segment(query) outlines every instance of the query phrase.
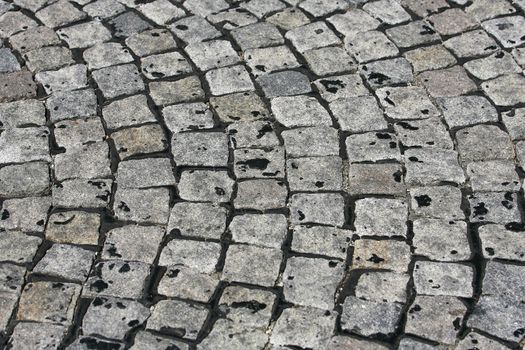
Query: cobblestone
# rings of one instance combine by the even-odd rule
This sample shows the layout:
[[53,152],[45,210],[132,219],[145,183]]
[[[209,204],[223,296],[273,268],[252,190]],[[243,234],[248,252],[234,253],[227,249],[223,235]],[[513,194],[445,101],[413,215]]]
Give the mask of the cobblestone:
[[522,219],[525,146],[523,77],[525,20],[523,0],[44,0],[0,0],[0,289],[0,348],[19,349],[317,349],[519,349],[524,343],[523,270],[525,244]]

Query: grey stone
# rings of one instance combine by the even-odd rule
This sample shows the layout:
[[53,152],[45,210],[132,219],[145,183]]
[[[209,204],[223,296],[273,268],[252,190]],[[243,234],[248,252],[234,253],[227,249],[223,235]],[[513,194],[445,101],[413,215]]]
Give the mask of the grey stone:
[[218,263],[221,252],[221,247],[220,243],[178,239],[174,239],[169,241],[162,251],[159,261],[159,266],[167,266],[182,265],[192,269],[201,273],[205,273],[210,274],[214,272]]
[[327,46],[340,44],[339,38],[328,27],[324,22],[321,21],[315,22],[299,27],[292,29],[287,32],[285,36],[299,52],[304,52],[308,50]]
[[41,126],[46,123],[45,112],[45,108],[42,102],[33,99],[29,100],[24,100],[5,103],[0,103],[0,129],[7,128],[21,127],[30,125],[35,126]]
[[167,0],[157,0],[150,3],[143,4],[138,6],[138,10],[146,17],[154,22],[159,25],[162,25],[168,22],[185,16],[186,15],[185,11],[174,5]]
[[129,52],[129,50],[118,43],[99,43],[89,48],[83,52],[83,59],[87,62],[89,69],[93,70],[115,65],[132,62],[133,58]]
[[69,66],[53,71],[40,72],[35,75],[35,80],[42,84],[45,90],[48,94],[59,91],[67,91],[79,89],[87,86],[87,69],[85,65],[79,64]]
[[75,25],[57,30],[56,32],[60,38],[66,42],[70,48],[86,48],[101,42],[105,42],[111,38],[110,31],[102,24],[96,21],[92,21]]
[[146,329],[149,329],[178,336],[187,339],[196,340],[201,329],[208,316],[208,310],[203,306],[189,304],[185,302],[173,300],[162,300],[153,306],[151,315],[146,324]]
[[[261,286],[272,287],[275,283],[279,274],[279,268],[281,263],[282,255],[281,251],[276,249],[246,245],[240,245],[236,244],[229,246],[226,256],[221,279],[230,282],[238,282],[252,284]],[[257,269],[253,269],[250,262],[257,261]]]
[[128,11],[120,14],[109,21],[109,24],[113,27],[114,31],[114,36],[118,38],[126,38],[133,34],[141,32],[153,28],[150,24],[144,20],[134,12]]
[[387,270],[389,270],[400,273],[406,272],[408,271],[411,257],[410,246],[403,241],[389,240],[360,239],[354,242],[354,248],[352,266],[353,269]]
[[166,188],[150,188],[148,189],[118,189],[115,194],[113,209],[117,218],[124,221],[130,221],[140,223],[152,223],[164,225],[167,224],[169,217],[169,211],[170,191]]
[[318,348],[322,348],[327,344],[331,337],[335,325],[336,313],[308,307],[293,307],[286,308],[276,322],[270,338],[270,343],[276,346],[286,346],[293,345],[301,347]]
[[175,81],[169,81],[153,82],[149,83],[150,95],[156,105],[159,106],[193,101],[204,98],[204,92],[200,81],[195,75]]
[[71,23],[79,21],[87,16],[83,11],[79,10],[69,1],[60,0],[55,2],[48,6],[47,6],[35,13],[35,15],[45,26],[53,28],[63,26]]
[[[455,341],[458,332],[463,318],[467,310],[466,306],[458,298],[447,296],[417,296],[408,311],[407,322],[405,326],[405,332],[442,343],[452,345]],[[439,314],[434,313],[436,309],[440,310]]]
[[357,74],[347,74],[349,75],[334,76],[321,79],[315,81],[314,84],[324,100],[331,102],[341,98],[348,98],[352,97],[365,96],[371,94],[364,85],[362,78]]
[[50,112],[50,121],[55,122],[82,117],[87,117],[96,115],[97,111],[97,99],[93,89],[83,89],[85,90],[69,91],[61,91],[53,93],[46,101],[46,105]]
[[525,101],[525,94],[520,87],[525,83],[525,76],[518,74],[508,74],[485,82],[480,85],[485,94],[498,106],[511,106],[521,104]]
[[255,179],[253,180],[245,180],[237,184],[237,195],[234,200],[234,205],[236,209],[251,209],[262,210],[282,208],[286,207],[286,200],[288,193],[287,185],[283,181],[271,179]]
[[473,76],[481,80],[486,80],[495,78],[501,75],[507,74],[520,73],[522,69],[514,60],[511,54],[505,52],[505,51],[501,51],[486,57],[474,60],[465,63],[464,68]]
[[492,350],[502,349],[505,350],[509,348],[496,341],[489,338],[473,331],[468,334],[464,339],[460,340],[457,344],[457,350],[467,350],[473,347],[481,347],[485,349]]
[[400,3],[402,5],[419,16],[420,17],[425,17],[433,13],[438,12],[449,7],[449,6],[445,0],[401,0]]
[[3,334],[5,332],[14,310],[17,304],[18,298],[16,294],[12,293],[3,293],[0,297],[0,305],[2,308],[3,312],[0,316],[0,330]]
[[189,0],[184,3],[184,7],[192,13],[194,13],[200,16],[205,17],[210,14],[224,10],[228,8],[228,3],[223,0]]
[[346,36],[350,36],[357,33],[376,29],[380,25],[380,21],[375,19],[363,10],[355,8],[353,8],[342,14],[336,14],[328,18],[327,21],[333,25],[337,31]]
[[330,349],[337,350],[353,349],[354,348],[364,350],[387,350],[388,348],[384,345],[382,345],[373,341],[359,339],[346,336],[333,336],[330,340],[328,345]]
[[301,2],[299,6],[301,8],[312,15],[317,17],[324,16],[336,11],[341,10],[346,10],[349,6],[348,2],[341,0],[330,0],[326,1],[312,0],[306,0]]
[[347,36],[345,40],[345,47],[356,59],[360,63],[365,63],[371,61],[397,56],[399,51],[394,43],[387,38],[386,35],[378,31],[369,31],[365,32],[360,32],[351,36]]
[[477,125],[459,130],[456,134],[459,154],[462,162],[466,163],[473,161],[484,161],[498,159],[513,159],[512,143],[508,134],[494,125]]
[[170,30],[180,39],[189,44],[196,42],[199,42],[219,37],[222,34],[206,20],[202,17],[198,16],[190,16],[179,20],[170,25]]
[[157,290],[160,295],[185,299],[208,303],[214,294],[219,283],[219,279],[216,276],[199,272],[194,269],[186,267],[182,265],[174,265],[169,267],[159,283]]
[[496,122],[498,119],[498,115],[497,111],[490,103],[487,99],[481,96],[458,96],[456,97],[441,98],[437,99],[437,103],[442,112],[446,122],[450,128],[488,122]]
[[460,9],[455,8],[449,9],[437,14],[428,17],[428,20],[439,34],[446,36],[458,34],[469,30],[474,28],[478,26],[478,23],[474,17]]
[[220,120],[226,123],[235,122],[245,122],[252,121],[268,117],[270,114],[262,100],[258,95],[253,92],[244,92],[242,93],[238,93],[217,97],[210,97],[210,103]]
[[510,192],[506,193],[488,192],[486,193],[475,193],[467,197],[470,204],[471,211],[470,218],[470,222],[490,222],[503,224],[520,221],[520,215],[517,200],[517,194]]
[[430,24],[424,21],[414,21],[407,24],[387,29],[385,32],[390,39],[394,42],[394,44],[401,48],[408,48],[424,44],[429,44],[437,41],[441,38],[432,27]]
[[187,74],[193,72],[190,64],[179,52],[170,52],[166,53],[148,56],[141,59],[142,72],[145,77],[151,80],[160,79],[160,78],[177,76]]
[[348,168],[348,185],[347,189],[348,193],[356,195],[371,194],[404,195],[406,188],[403,181],[403,170],[400,164],[392,163],[384,163],[380,164],[350,164]]
[[57,154],[54,158],[54,164],[55,180],[60,181],[75,178],[89,179],[98,178],[102,178],[111,176],[108,144],[104,142],[96,142],[84,145],[76,146],[72,146],[67,149],[65,153]]
[[94,71],[92,75],[102,93],[106,99],[110,99],[124,95],[131,95],[143,91],[145,87],[137,69],[133,64],[125,64],[119,66],[107,67]]
[[[401,153],[396,135],[392,133],[384,132],[368,132],[360,134],[352,134],[347,137],[345,144],[349,162],[352,163],[368,161],[374,162],[386,160],[401,160]],[[386,120],[384,128],[387,129]]]
[[24,31],[14,35],[9,38],[9,42],[14,49],[22,53],[45,46],[49,46],[56,45],[60,44],[60,40],[54,31],[50,28],[43,26],[38,27],[30,28]]
[[434,185],[438,185],[442,182],[451,182],[461,184],[465,182],[465,176],[463,171],[459,164],[457,152],[450,150],[443,150],[435,148],[422,148],[418,149],[415,148],[406,150],[404,155],[406,168],[405,181],[409,186]]
[[228,67],[220,68],[207,72],[205,76],[211,91],[212,95],[223,95],[238,92],[253,90],[254,87],[250,77],[245,67],[241,65]]
[[525,108],[516,108],[518,109],[513,109],[507,112],[502,113],[501,117],[503,122],[513,141],[525,138],[525,124],[522,122],[525,117]]
[[287,161],[287,174],[289,185],[291,191],[317,191],[321,190],[334,191],[340,191],[342,187],[342,168],[343,166],[341,158],[334,156],[329,156],[325,157],[308,157],[291,159]]
[[0,147],[3,151],[0,157],[0,164],[21,163],[32,161],[44,161],[49,162],[51,159],[49,155],[49,145],[48,140],[49,130],[45,127],[33,127],[29,128],[11,128],[4,131],[0,136]]
[[[482,23],[483,28],[490,34],[495,37],[504,48],[513,48],[522,45],[525,41],[524,35],[525,19],[523,16],[509,16],[500,18],[489,20]],[[513,8],[509,5],[510,8]]]
[[90,304],[83,319],[82,326],[83,333],[87,335],[98,335],[112,339],[123,340],[129,332],[143,324],[150,315],[150,310],[146,307],[136,301],[122,299],[118,298],[102,297],[96,296]]
[[125,41],[126,44],[137,56],[142,57],[170,50],[176,48],[177,45],[173,37],[169,31],[165,29],[151,29],[129,36]]
[[11,262],[20,264],[32,262],[38,248],[42,241],[42,239],[36,236],[27,235],[19,232],[0,231],[0,251],[2,254],[1,260],[5,262]]
[[2,48],[1,50],[0,48],[0,73],[6,73],[18,71],[20,70],[20,65],[10,49],[6,48]]
[[111,103],[103,108],[102,113],[106,126],[110,129],[115,129],[126,126],[130,126],[142,124],[148,122],[154,122],[156,121],[155,117],[148,106],[146,96],[142,95],[137,95],[121,99]]
[[417,216],[432,218],[451,219],[462,219],[464,215],[461,209],[462,194],[459,188],[451,186],[441,186],[437,187],[414,187],[409,189],[409,193],[411,198],[411,209],[413,214]]
[[271,98],[281,96],[288,96],[309,93],[311,90],[310,82],[307,76],[297,71],[293,71],[286,71],[271,73],[267,75],[259,77],[256,81],[262,88],[267,98]]
[[251,69],[251,73],[255,78],[278,70],[296,68],[301,67],[295,56],[288,47],[283,45],[284,46],[278,46],[262,48],[247,49],[244,53],[244,59],[246,63]]
[[16,100],[27,99],[35,98],[37,94],[37,86],[32,77],[31,73],[26,71],[21,71],[17,72],[0,74],[0,79],[2,80],[3,84],[0,85],[0,102],[8,102]]
[[516,12],[516,10],[508,1],[502,0],[490,1],[482,0],[474,3],[470,4],[466,7],[465,11],[469,14],[476,18],[479,22],[501,15],[506,15],[511,14]]
[[162,114],[167,127],[173,134],[183,131],[210,129],[214,126],[213,114],[207,104],[200,102],[196,102],[194,103],[186,103],[168,106],[162,109]]
[[459,221],[436,219],[431,219],[422,218],[413,221],[413,230],[414,234],[413,239],[414,254],[424,256],[433,260],[442,261],[462,261],[469,260],[471,256],[470,245],[468,239],[467,224],[463,221]]
[[214,166],[218,167],[223,166],[227,166],[228,158],[228,143],[226,134],[217,132],[209,133],[199,133],[192,132],[188,133],[183,133],[173,134],[171,151],[174,157],[175,163],[179,166]]
[[444,42],[444,46],[455,54],[458,58],[465,58],[486,55],[495,52],[498,48],[496,41],[483,30],[477,30],[473,31],[467,32],[461,35],[450,38]]
[[383,112],[379,107],[375,99],[370,96],[364,96],[360,97],[348,98],[336,100],[330,103],[330,106],[333,114],[340,124],[342,130],[355,132],[364,131],[368,131],[386,128],[386,122],[383,116]]
[[367,301],[365,301],[349,295],[345,300],[341,317],[341,327],[343,330],[356,333],[360,335],[368,336],[376,334],[382,334],[386,335],[394,333],[399,326],[398,323],[401,316],[402,308],[401,304]]
[[266,21],[275,25],[285,30],[289,30],[309,23],[309,19],[303,12],[296,8],[286,8],[268,17],[267,16]]
[[255,15],[260,18],[261,18],[268,14],[276,11],[281,10],[286,7],[284,3],[278,0],[250,0],[241,4],[241,7],[247,10]]
[[[348,71],[355,71],[354,59],[342,48],[336,47],[327,47],[323,48],[315,49],[304,52],[303,55],[305,58],[311,71],[318,76],[323,76],[341,73]],[[293,64],[292,67],[297,65]]]
[[99,230],[101,223],[100,214],[78,211],[69,211],[67,212],[62,212],[54,213],[50,215],[45,233],[47,239],[59,243],[66,243],[86,245],[97,245],[99,237]]
[[350,231],[324,226],[317,226],[302,225],[294,227],[291,250],[300,253],[323,255],[336,258],[345,259],[346,257],[350,239]]
[[399,122],[394,125],[394,128],[399,138],[401,144],[406,147],[433,147],[445,149],[452,149],[454,145],[447,129],[440,119],[436,118],[430,118],[428,119],[403,122]]
[[361,67],[361,74],[364,75],[366,80],[372,88],[375,88],[399,84],[410,84],[414,79],[410,63],[403,57],[391,59],[371,62]]
[[18,349],[35,349],[39,348],[52,350],[59,349],[60,344],[65,337],[67,332],[67,327],[59,325],[46,323],[20,322],[15,327],[9,341],[9,345]]
[[14,34],[29,28],[37,27],[38,23],[28,17],[21,12],[11,11],[5,13],[0,16],[0,38],[7,38]]
[[357,298],[363,299],[376,302],[391,303],[395,302],[400,303],[405,303],[407,299],[407,287],[410,277],[408,274],[403,274],[392,272],[364,272],[359,278],[356,285],[355,294]]
[[66,180],[60,183],[54,184],[52,191],[52,196],[53,206],[64,208],[103,208],[107,206],[110,200],[112,183],[114,181],[107,179],[100,179],[74,179]]
[[418,75],[417,79],[419,83],[425,87],[430,95],[435,98],[444,97],[452,97],[466,94],[477,90],[477,86],[475,84],[468,76],[463,67],[457,65],[450,68],[424,72]]
[[525,257],[523,253],[523,248],[524,244],[522,232],[514,230],[510,227],[508,228],[502,225],[488,224],[479,227],[478,232],[481,243],[482,253],[485,259],[503,259],[508,260],[523,261]]
[[307,96],[300,95],[296,96],[276,97],[271,100],[271,108],[275,118],[278,122],[289,128],[299,126],[313,126],[326,125],[330,126],[332,123],[331,117],[323,106],[315,98]]
[[173,207],[170,214],[170,219],[168,225],[168,231],[177,230],[183,236],[194,237],[198,237],[210,239],[220,239],[225,230],[228,211],[227,209],[216,204],[204,203],[177,202]]
[[302,224],[311,223],[324,224],[339,227],[345,225],[345,216],[344,218],[345,205],[343,196],[337,193],[298,193],[291,196],[290,201],[291,221],[295,224]]
[[41,194],[47,191],[50,186],[49,167],[47,163],[43,162],[32,162],[6,166],[0,169],[0,196],[9,197],[22,197]]
[[92,262],[95,256],[95,252],[83,249],[72,245],[54,244],[51,248],[47,250],[43,258],[38,262],[33,270],[33,273],[62,278],[73,281],[82,282],[88,277]]
[[309,306],[327,310],[332,310],[334,306],[335,292],[344,274],[344,263],[337,261],[314,258],[292,257],[287,260],[286,268],[283,274],[283,292],[286,301],[303,306]]
[[387,24],[392,25],[400,24],[407,21],[411,19],[410,15],[407,13],[399,3],[393,0],[381,0],[367,3],[362,7],[365,11],[382,22]]
[[232,37],[242,50],[264,47],[273,46],[284,43],[284,39],[275,25],[268,23],[255,23],[239,28],[237,28],[231,31]]
[[233,148],[258,147],[272,147],[279,146],[280,143],[278,139],[271,123],[267,121],[254,121],[250,122],[238,122],[230,125],[227,130],[229,134],[231,144]]
[[86,5],[82,8],[84,12],[86,12],[90,17],[109,18],[114,16],[125,11],[125,6],[116,0],[97,0]]
[[161,152],[167,149],[168,145],[168,140],[161,126],[157,124],[150,124],[139,127],[122,129],[111,134],[111,138],[114,142],[120,159],[125,159],[135,155]]
[[121,259],[127,261],[136,261],[148,264],[152,264],[156,258],[159,247],[165,234],[165,229],[157,226],[149,226],[127,225],[126,226],[115,228],[106,233],[103,250],[100,257],[105,260],[117,260]]
[[18,199],[7,199],[2,204],[0,223],[0,228],[25,232],[43,232],[44,230],[47,219],[47,214],[51,205],[51,198],[47,196],[45,197],[29,197]]
[[214,24],[216,26],[221,27],[226,30],[231,30],[240,27],[255,23],[259,20],[250,12],[240,11],[236,8],[230,8],[230,9],[216,13],[211,14],[207,16],[207,20]]
[[417,261],[414,266],[414,282],[416,291],[418,295],[449,296],[453,296],[469,298],[473,296],[473,287],[474,271],[471,266],[459,264],[439,262]]
[[376,94],[385,112],[390,118],[398,120],[401,119],[422,119],[435,117],[439,117],[440,114],[438,109],[433,104],[422,87],[410,86],[408,87],[387,87],[376,90]]
[[374,198],[359,199],[355,203],[355,220],[354,225],[356,229],[356,234],[363,236],[384,236],[388,237],[397,236],[406,236],[407,227],[406,222],[408,215],[408,207],[406,201],[402,199]]
[[198,42],[187,45],[185,51],[196,66],[202,71],[206,71],[213,68],[217,68],[227,66],[238,63],[240,59],[236,51],[234,50],[229,41],[223,40],[211,40],[213,41]]
[[177,348],[181,350],[188,350],[189,346],[187,344],[180,341],[169,338],[162,337],[153,334],[146,331],[138,331],[134,339],[134,343],[130,349],[137,350],[146,350],[156,346],[164,347],[166,348],[173,347]]
[[117,182],[120,188],[141,188],[167,186],[171,186],[175,185],[175,179],[172,166],[170,160],[167,158],[146,158],[142,159],[134,159],[120,162],[117,172]]
[[63,147],[67,149],[72,147],[79,146],[93,142],[100,142],[106,137],[100,118],[96,117],[94,118],[77,119],[71,120],[66,120],[56,123],[53,132],[55,136],[55,141],[59,147]]
[[281,135],[284,140],[284,143],[287,150],[287,156],[291,158],[299,157],[339,155],[339,143],[337,129],[326,126],[319,126],[317,127],[311,127],[292,129],[283,131]]
[[[262,330],[266,329],[270,321],[272,310],[276,301],[276,296],[273,292],[265,290],[248,288],[237,286],[227,286],[223,291],[219,301],[219,309],[221,313],[225,315],[227,319],[235,325],[238,325],[245,329],[248,328],[258,328]],[[249,303],[256,303],[259,307],[254,309],[250,307]]]
[[16,319],[20,321],[30,321],[46,323],[52,323],[69,326],[72,322],[77,300],[81,290],[81,286],[76,284],[55,282],[30,282],[26,284],[22,292],[19,303]]
[[283,178],[285,175],[285,158],[284,149],[279,147],[280,148],[268,149],[240,149],[234,150],[234,170],[235,174],[238,179],[249,178]]
[[440,44],[419,48],[407,52],[403,55],[411,64],[415,73],[418,73],[424,71],[445,68],[455,65],[457,62],[453,55],[443,46]]
[[109,347],[116,350],[124,350],[124,345],[123,343],[111,341],[92,336],[79,336],[73,343],[66,348],[69,350],[89,350],[90,347],[97,347],[101,348],[105,347]]
[[516,192],[520,190],[521,186],[521,182],[515,169],[515,165],[513,162],[502,160],[494,160],[490,161],[485,161],[468,163],[466,172],[470,179],[472,189],[477,192],[490,191],[507,191]]
[[[229,201],[232,193],[233,181],[228,175],[226,171],[198,170],[186,170],[182,172],[178,186],[179,194],[182,199],[193,201],[226,202]],[[203,182],[207,186],[202,186]]]
[[140,262],[136,262],[117,260],[100,262],[94,265],[90,276],[85,283],[82,294],[87,297],[104,296],[119,297],[133,299],[140,299],[145,291],[146,285],[146,281],[150,272],[150,265]]

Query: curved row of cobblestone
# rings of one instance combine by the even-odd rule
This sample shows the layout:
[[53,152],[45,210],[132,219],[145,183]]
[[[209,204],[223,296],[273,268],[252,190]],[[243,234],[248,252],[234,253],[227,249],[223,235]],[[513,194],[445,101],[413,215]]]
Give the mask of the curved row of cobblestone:
[[470,350],[521,349],[525,335],[525,229],[522,216],[525,149],[525,0],[0,0],[0,348],[17,349],[335,349]]

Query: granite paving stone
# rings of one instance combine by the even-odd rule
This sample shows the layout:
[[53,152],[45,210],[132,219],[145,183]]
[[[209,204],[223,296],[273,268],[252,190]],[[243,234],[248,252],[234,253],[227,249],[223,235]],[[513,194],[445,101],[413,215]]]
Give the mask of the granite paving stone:
[[158,349],[467,350],[520,349],[525,343],[523,182],[525,178],[525,30],[525,0],[0,0],[0,349]]

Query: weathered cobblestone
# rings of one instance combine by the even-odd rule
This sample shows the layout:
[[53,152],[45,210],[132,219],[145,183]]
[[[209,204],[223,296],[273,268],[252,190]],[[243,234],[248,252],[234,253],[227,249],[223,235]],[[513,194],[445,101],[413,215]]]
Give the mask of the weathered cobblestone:
[[525,2],[521,0],[0,0],[0,349],[248,349],[465,350],[520,349],[525,340],[523,209],[525,145],[524,110]]

